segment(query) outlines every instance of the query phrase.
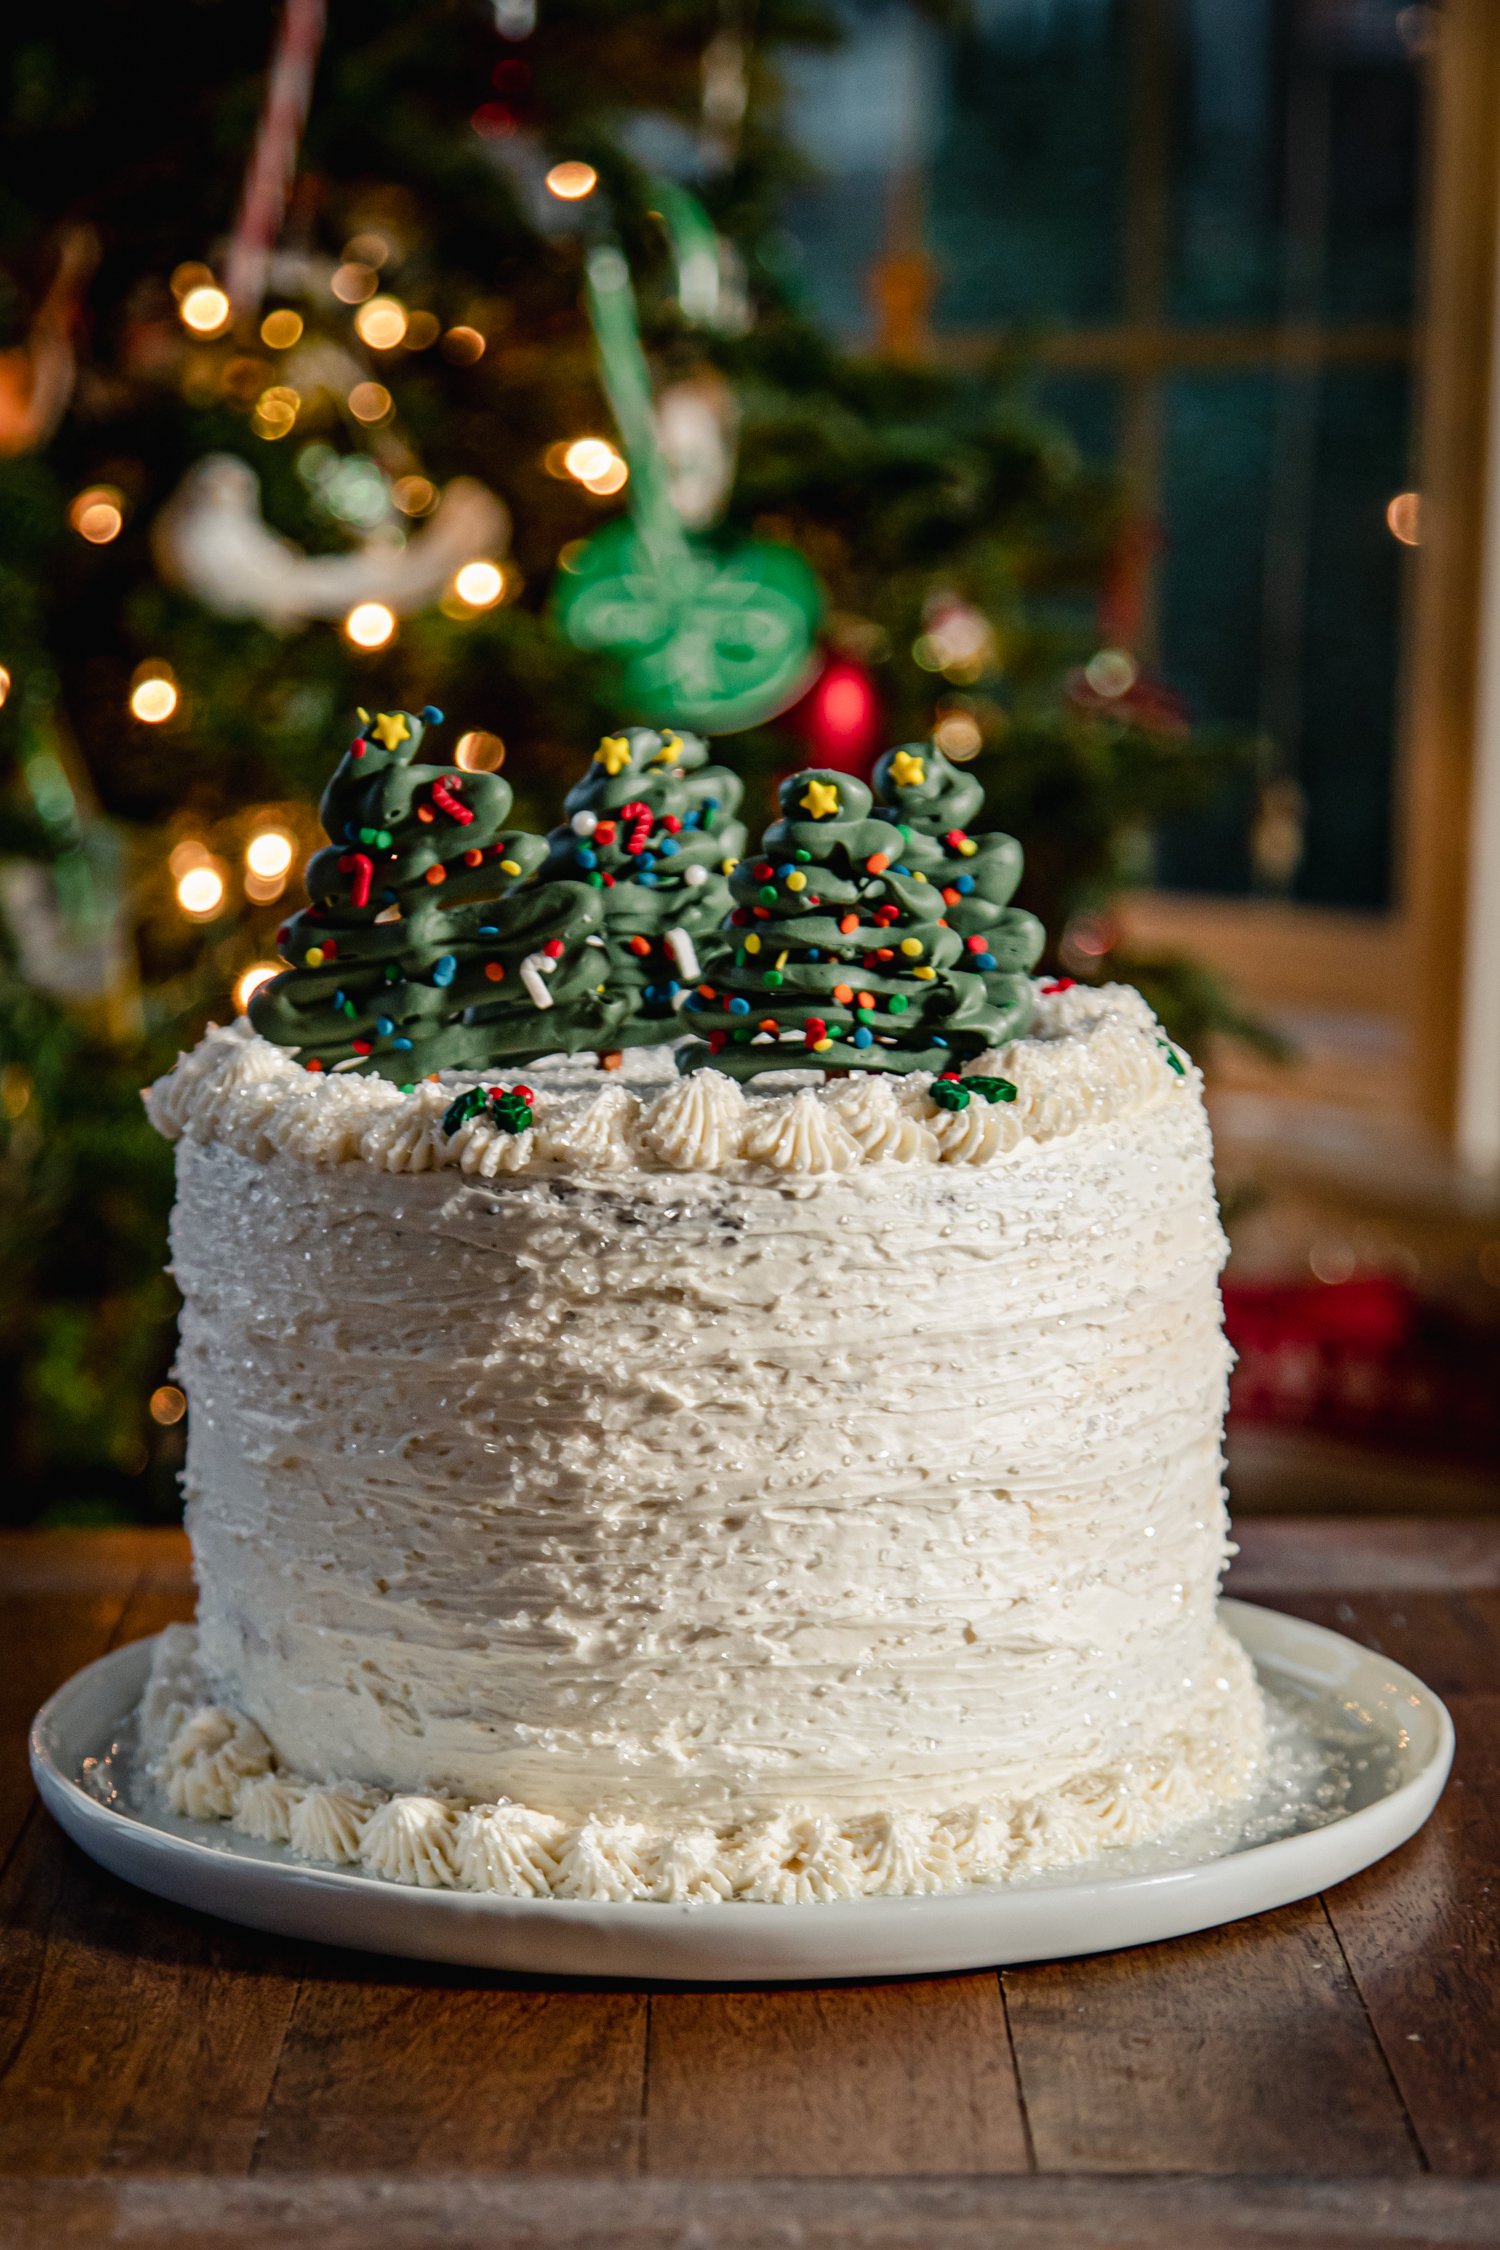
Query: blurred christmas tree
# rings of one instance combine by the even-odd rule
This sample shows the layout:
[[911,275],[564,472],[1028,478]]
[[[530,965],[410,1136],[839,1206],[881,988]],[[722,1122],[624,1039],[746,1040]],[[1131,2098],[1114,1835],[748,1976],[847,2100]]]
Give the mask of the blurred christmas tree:
[[[752,538],[801,549],[827,589],[823,674],[789,717],[726,741],[758,829],[776,776],[802,764],[867,768],[876,748],[933,734],[951,760],[977,762],[991,824],[1021,839],[1028,871],[1020,896],[1060,942],[1091,928],[1153,820],[1205,793],[1221,764],[1119,650],[1099,650],[1098,592],[1126,532],[1119,499],[1009,382],[852,360],[822,339],[785,275],[777,221],[794,162],[778,127],[776,55],[837,33],[811,0],[763,0],[750,46],[714,0],[646,8],[573,0],[336,0],[291,0],[267,110],[267,14],[211,0],[168,0],[150,16],[89,0],[63,22],[13,32],[0,224],[0,734],[7,778],[0,804],[0,1250],[9,1282],[0,1334],[12,1513],[110,1517],[173,1512],[181,1398],[170,1386],[172,1290],[160,1272],[171,1164],[139,1115],[136,1088],[265,974],[315,826],[330,744],[354,706],[447,710],[463,768],[507,771],[519,823],[545,830],[586,748],[630,709],[606,660],[569,644],[551,604],[558,567],[630,497],[583,307],[583,243],[566,210],[594,180],[638,283],[675,509],[731,549]],[[1199,1036],[1216,998],[1157,968],[1152,997],[1193,1000],[1177,1034]],[[709,209],[720,237],[686,247],[674,169]],[[707,259],[722,318],[695,323],[693,297]]]

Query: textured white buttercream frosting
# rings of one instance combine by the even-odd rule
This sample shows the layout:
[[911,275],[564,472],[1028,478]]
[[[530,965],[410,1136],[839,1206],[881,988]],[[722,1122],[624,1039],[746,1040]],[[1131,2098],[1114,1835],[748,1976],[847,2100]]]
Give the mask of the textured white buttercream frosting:
[[184,1294],[182,1370],[191,1405],[187,1489],[200,1588],[201,1741],[176,1766],[218,1761],[193,1802],[300,1849],[405,1879],[578,1896],[807,1897],[938,1886],[1130,1842],[1246,1788],[1260,1747],[1259,1706],[1243,1660],[1213,1629],[1224,1529],[1218,1452],[1227,1365],[1216,1292],[1222,1250],[1197,1073],[1179,1075],[1134,993],[1044,996],[1035,1033],[986,1061],[1019,1088],[1016,1102],[938,1111],[920,1079],[738,1087],[649,1051],[618,1081],[565,1062],[529,1071],[538,1122],[524,1135],[440,1127],[453,1087],[309,1077],[254,1037],[215,1033],[149,1096],[157,1124],[181,1138],[173,1262]]

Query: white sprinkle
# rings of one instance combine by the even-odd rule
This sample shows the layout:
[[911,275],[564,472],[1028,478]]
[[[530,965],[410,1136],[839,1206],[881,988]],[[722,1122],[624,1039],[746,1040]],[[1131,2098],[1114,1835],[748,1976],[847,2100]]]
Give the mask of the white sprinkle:
[[700,864],[694,863],[686,866],[682,872],[682,880],[685,887],[698,888],[708,881],[708,869]]
[[544,980],[555,972],[556,962],[544,954],[534,953],[523,959],[520,969],[521,980],[535,1007],[539,1010],[551,1009],[555,1004]]
[[687,931],[679,926],[666,932],[666,945],[681,975],[687,982],[696,983],[701,975],[699,962],[691,937]]
[[585,837],[593,834],[598,824],[598,816],[594,812],[585,810],[578,812],[571,816],[570,827],[575,834]]

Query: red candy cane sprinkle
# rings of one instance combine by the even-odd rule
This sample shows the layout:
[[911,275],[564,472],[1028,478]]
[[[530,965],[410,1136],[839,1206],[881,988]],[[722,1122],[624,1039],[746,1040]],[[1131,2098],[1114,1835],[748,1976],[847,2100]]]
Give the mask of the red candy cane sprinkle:
[[367,854],[358,853],[341,856],[338,863],[339,871],[350,875],[350,904],[357,909],[363,909],[369,902],[373,878],[373,862]]
[[449,818],[463,825],[471,824],[475,816],[472,809],[460,802],[456,792],[460,784],[438,780],[432,784],[429,792],[432,803]]

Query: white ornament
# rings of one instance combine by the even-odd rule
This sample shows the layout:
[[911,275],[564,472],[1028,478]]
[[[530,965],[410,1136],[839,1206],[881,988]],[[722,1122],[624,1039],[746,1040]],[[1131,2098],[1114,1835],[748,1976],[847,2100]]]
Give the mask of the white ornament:
[[312,619],[339,620],[360,602],[377,600],[400,616],[431,607],[464,562],[501,552],[509,540],[510,518],[502,502],[475,479],[457,478],[446,487],[432,516],[412,535],[385,528],[348,553],[314,557],[271,530],[261,512],[259,485],[253,470],[236,456],[215,453],[194,464],[158,518],[152,536],[162,574],[219,616],[256,617],[273,626],[290,627]]
[[708,870],[700,864],[695,863],[683,868],[682,881],[686,887],[695,888],[701,887],[708,881]]
[[593,811],[578,811],[571,817],[570,826],[574,833],[581,837],[588,837],[594,833],[598,824],[598,817]]

